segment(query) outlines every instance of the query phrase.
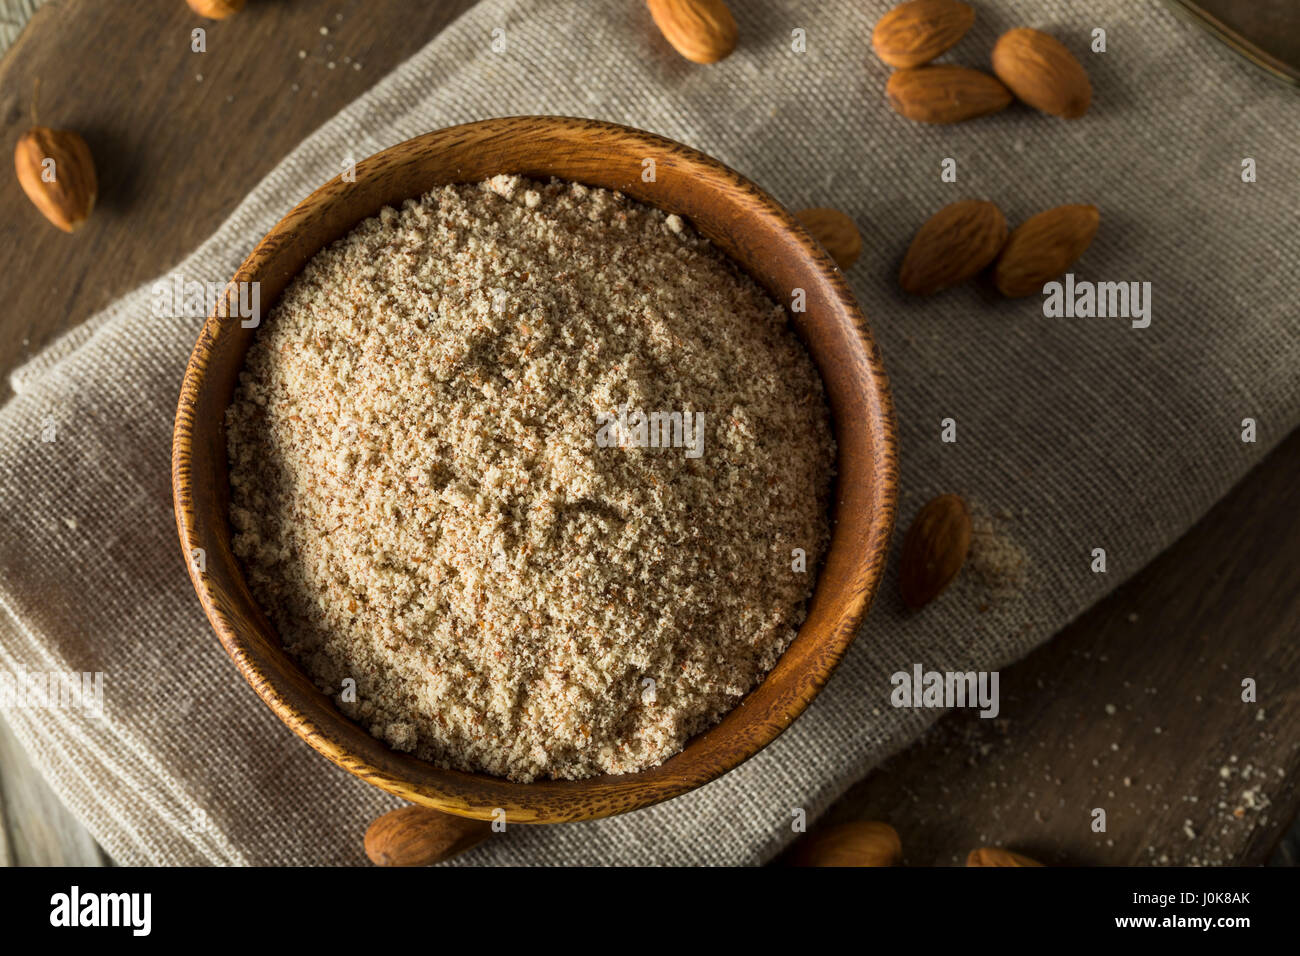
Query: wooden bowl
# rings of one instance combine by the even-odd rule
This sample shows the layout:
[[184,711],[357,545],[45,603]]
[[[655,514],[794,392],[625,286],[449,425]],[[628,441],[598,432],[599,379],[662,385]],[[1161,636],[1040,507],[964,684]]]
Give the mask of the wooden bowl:
[[[216,634],[244,677],[279,717],[316,750],[344,769],[408,801],[465,817],[487,819],[500,807],[510,822],[552,823],[601,817],[645,807],[708,783],[754,755],[790,725],[823,686],[851,642],[880,581],[894,522],[897,470],[892,409],[881,359],[842,275],[823,249],[780,204],[739,174],[693,149],[650,133],[596,121],[551,117],[519,117],[488,120],[429,133],[385,150],[357,164],[355,182],[330,181],[307,197],[271,230],[233,276],[232,283],[259,282],[263,316],[311,256],[381,209],[450,182],[476,182],[501,173],[570,180],[614,190],[685,217],[789,307],[793,289],[805,290],[807,310],[792,318],[825,383],[839,449],[833,537],[804,626],[767,678],[716,726],[689,741],[682,751],[657,767],[630,774],[522,784],[487,775],[445,769],[392,749],[344,716],[284,652],[274,630],[249,591],[231,547],[224,415],[254,334],[223,301],[206,321],[185,372],[174,429],[172,479],[179,536],[196,590]],[[643,160],[655,159],[655,182],[643,182]],[[203,562],[190,559],[201,548]]]

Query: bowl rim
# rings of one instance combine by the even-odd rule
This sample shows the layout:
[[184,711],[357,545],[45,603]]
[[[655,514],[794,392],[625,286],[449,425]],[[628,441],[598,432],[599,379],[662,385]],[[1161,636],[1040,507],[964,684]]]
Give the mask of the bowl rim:
[[[561,116],[507,116],[433,130],[387,148],[355,164],[357,180],[401,151],[436,149],[465,135],[531,136],[540,129],[562,136],[595,134],[643,147],[648,155],[665,154],[702,182],[740,192],[756,205],[755,215],[792,238],[852,324],[842,335],[858,349],[866,408],[857,410],[863,417],[873,451],[869,475],[873,505],[864,538],[850,542],[860,550],[861,585],[836,617],[837,624],[812,672],[799,674],[797,695],[776,713],[774,704],[742,747],[726,750],[706,765],[698,759],[663,773],[742,711],[781,666],[780,661],[718,724],[689,740],[682,750],[660,765],[629,774],[520,783],[484,774],[450,770],[392,750],[346,716],[302,674],[287,678],[268,665],[266,649],[243,635],[232,618],[229,596],[219,592],[207,572],[190,559],[196,541],[207,541],[212,531],[197,514],[193,448],[201,428],[194,410],[207,382],[208,361],[225,323],[222,299],[206,318],[186,367],[173,430],[172,483],[177,530],[185,563],[207,618],[236,667],[266,705],[303,740],[336,765],[394,795],[456,815],[486,819],[502,808],[511,822],[540,823],[598,818],[652,805],[713,781],[758,753],[779,736],[823,688],[854,639],[882,579],[895,519],[898,469],[894,414],[888,381],[876,343],[839,267],[792,213],[749,179],[703,152],[657,134],[609,122]],[[337,176],[311,192],[271,228],[242,263],[227,287],[258,275],[307,212],[331,202],[330,191],[342,178]],[[837,439],[837,482],[833,513],[838,516],[843,474],[838,416],[831,413]],[[278,639],[255,601],[247,610]],[[357,737],[356,731],[389,752],[387,759]],[[219,455],[225,465],[224,423],[215,426],[222,438]],[[834,529],[825,562],[840,540]],[[245,604],[252,600],[238,572]],[[273,300],[261,304],[262,316],[274,306]],[[819,576],[809,608],[822,587]],[[227,515],[224,543],[230,550]],[[806,620],[790,647],[804,635]],[[825,382],[822,363],[813,360]],[[297,667],[281,648],[278,654]]]

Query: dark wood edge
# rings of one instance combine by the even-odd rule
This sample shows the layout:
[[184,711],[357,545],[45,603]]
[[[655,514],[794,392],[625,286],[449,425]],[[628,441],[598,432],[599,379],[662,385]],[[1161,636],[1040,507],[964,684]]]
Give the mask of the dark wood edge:
[[1260,67],[1277,79],[1290,84],[1300,86],[1300,69],[1274,56],[1191,0],[1165,0],[1166,4],[1185,19],[1199,25],[1214,37],[1244,58]]

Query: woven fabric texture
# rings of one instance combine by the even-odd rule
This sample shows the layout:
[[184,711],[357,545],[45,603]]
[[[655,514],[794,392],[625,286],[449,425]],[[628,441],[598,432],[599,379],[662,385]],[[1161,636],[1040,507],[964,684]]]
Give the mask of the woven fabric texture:
[[6,51],[13,43],[35,11],[44,0],[0,0],[0,53]]

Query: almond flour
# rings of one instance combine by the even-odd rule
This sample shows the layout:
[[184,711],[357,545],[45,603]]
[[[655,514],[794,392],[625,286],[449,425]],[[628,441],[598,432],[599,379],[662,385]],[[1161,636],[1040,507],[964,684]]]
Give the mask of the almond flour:
[[[827,512],[834,451],[822,385],[779,305],[686,222],[608,190],[498,176],[486,183],[445,187],[370,219],[313,258],[286,290],[257,334],[227,416],[234,543],[251,589],[294,658],[347,715],[393,746],[440,765],[524,781],[634,771],[660,763],[733,707],[770,669],[798,631],[829,536]],[[698,414],[700,455],[666,443],[597,443],[598,422],[630,415],[629,411]],[[793,570],[794,549],[807,552],[806,572]]]

